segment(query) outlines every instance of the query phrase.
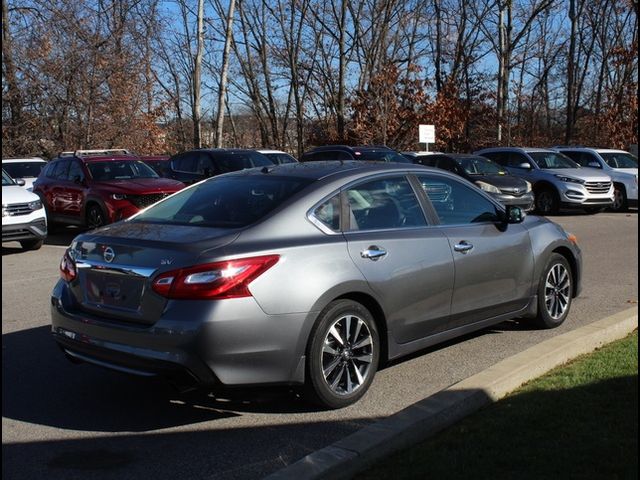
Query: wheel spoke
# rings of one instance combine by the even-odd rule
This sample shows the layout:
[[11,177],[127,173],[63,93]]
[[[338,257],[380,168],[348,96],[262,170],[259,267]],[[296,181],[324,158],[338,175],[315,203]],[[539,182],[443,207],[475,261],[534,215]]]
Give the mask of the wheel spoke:
[[323,347],[323,352],[334,356],[338,356],[339,355],[338,351],[332,348],[329,344],[325,343],[325,344]]
[[353,384],[348,366],[348,364],[345,369],[346,377],[346,390],[348,394],[352,393],[353,389]]
[[353,363],[354,370],[357,378],[358,384],[359,385],[361,385],[364,381],[364,379],[358,367],[354,364]]
[[351,340],[350,334],[351,328],[351,316],[346,316],[345,319],[345,323],[346,329],[344,333],[344,337],[347,343]]
[[331,389],[335,391],[344,373],[345,367],[344,363],[343,365],[342,363],[341,366],[340,370],[338,374],[334,380],[331,384]]
[[336,368],[340,363],[340,357],[337,357],[331,361],[323,370],[324,375],[326,379],[334,372]]
[[353,339],[354,342],[357,341],[358,337],[359,337],[362,326],[365,323],[360,319],[358,317],[357,321],[356,330],[354,334]]
[[366,354],[364,355],[354,356],[353,359],[356,360],[363,362],[370,363],[372,362],[373,358],[372,354]]
[[329,331],[329,335],[330,333],[340,344],[344,346],[345,342],[344,341],[339,333],[336,328],[336,325],[334,324]]
[[371,338],[368,334],[367,336],[355,344],[354,344],[352,348],[355,350],[355,349],[359,349],[365,346],[370,345],[371,345]]

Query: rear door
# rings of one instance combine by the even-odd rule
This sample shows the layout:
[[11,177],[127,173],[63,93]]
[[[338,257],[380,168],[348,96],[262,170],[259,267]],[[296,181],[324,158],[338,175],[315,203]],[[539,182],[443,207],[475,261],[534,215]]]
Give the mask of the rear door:
[[498,221],[498,207],[481,193],[457,180],[446,176],[424,174],[418,177],[440,220],[439,231],[447,237],[451,254],[454,260],[455,270],[454,292],[452,296],[450,328],[454,328],[522,309],[528,303],[533,275],[533,259],[528,232],[521,224],[510,224],[506,227]]
[[421,338],[444,330],[448,321],[454,276],[452,257],[447,238],[441,230],[429,227],[415,193],[407,179],[402,174],[367,181],[351,186],[343,191],[343,204],[348,206],[349,227],[345,233],[350,257],[360,270],[381,303],[385,312],[389,329],[396,342],[403,343]]

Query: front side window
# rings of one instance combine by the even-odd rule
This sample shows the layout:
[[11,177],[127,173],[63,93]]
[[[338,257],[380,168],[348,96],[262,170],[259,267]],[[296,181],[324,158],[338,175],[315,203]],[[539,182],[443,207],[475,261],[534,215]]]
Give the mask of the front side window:
[[83,181],[84,179],[84,173],[83,173],[81,165],[76,161],[72,161],[69,170],[68,175],[68,179],[72,181]]
[[215,177],[190,188],[183,190],[151,207],[135,217],[134,221],[143,222],[223,228],[240,228],[256,222],[281,205],[309,184],[311,180],[291,177],[265,176],[250,176]]
[[493,203],[471,188],[453,179],[443,177],[427,176],[419,176],[419,181],[432,204],[442,225],[460,225],[484,222],[493,222],[498,220],[498,210]]
[[482,157],[466,157],[458,159],[458,161],[467,174],[472,175],[477,175],[504,174],[506,173],[501,166],[489,160]]
[[367,230],[390,229],[418,227],[427,225],[422,209],[416,196],[407,179],[402,177],[370,181],[353,187],[346,191],[350,209],[350,230]]
[[71,162],[68,160],[61,160],[55,163],[55,167],[51,172],[51,178],[62,180],[68,180],[68,170]]

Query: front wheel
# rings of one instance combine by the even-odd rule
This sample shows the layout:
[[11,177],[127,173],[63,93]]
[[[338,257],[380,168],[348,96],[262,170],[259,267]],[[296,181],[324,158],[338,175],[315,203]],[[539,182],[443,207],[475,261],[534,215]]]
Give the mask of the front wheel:
[[545,188],[535,193],[535,204],[537,212],[542,215],[547,215],[554,214],[558,213],[559,207],[559,200],[558,195],[556,191],[550,188]]
[[354,403],[364,395],[371,384],[379,363],[380,349],[379,335],[372,315],[364,306],[357,302],[345,299],[332,302],[321,313],[311,333],[307,354],[307,390],[313,400],[327,408],[342,408]]
[[107,224],[106,216],[103,211],[99,206],[94,204],[89,207],[87,211],[86,218],[86,226],[91,230],[102,226]]
[[610,208],[613,212],[624,212],[628,211],[628,201],[625,187],[622,185],[618,185],[616,184],[614,188],[614,199],[613,203]]
[[43,244],[43,240],[41,239],[33,239],[29,240],[22,240],[20,241],[21,247],[25,250],[37,250],[41,248]]
[[565,257],[557,253],[553,253],[544,269],[539,282],[538,291],[538,312],[535,321],[540,328],[554,328],[560,326],[565,320],[568,315],[572,301],[573,287],[573,280],[570,265]]

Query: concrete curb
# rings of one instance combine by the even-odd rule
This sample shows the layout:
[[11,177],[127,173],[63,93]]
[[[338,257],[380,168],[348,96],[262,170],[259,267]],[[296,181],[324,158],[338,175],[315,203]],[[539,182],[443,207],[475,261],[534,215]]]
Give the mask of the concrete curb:
[[450,387],[420,401],[389,417],[366,427],[268,476],[265,480],[296,480],[347,479],[362,471],[383,457],[408,447],[455,423],[476,410],[505,396],[523,384],[580,355],[588,353],[603,345],[624,337],[638,328],[638,307],[636,306],[601,320],[544,341]]

